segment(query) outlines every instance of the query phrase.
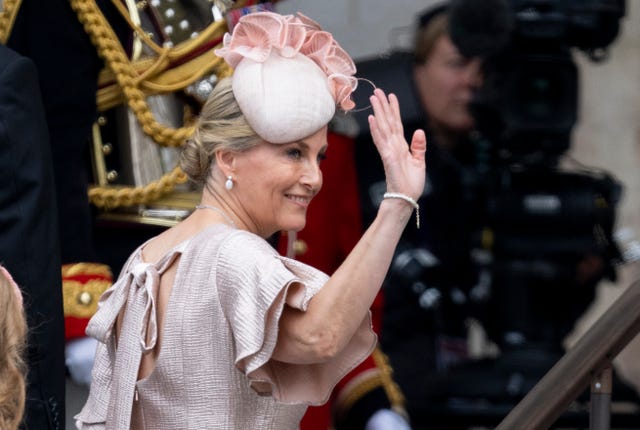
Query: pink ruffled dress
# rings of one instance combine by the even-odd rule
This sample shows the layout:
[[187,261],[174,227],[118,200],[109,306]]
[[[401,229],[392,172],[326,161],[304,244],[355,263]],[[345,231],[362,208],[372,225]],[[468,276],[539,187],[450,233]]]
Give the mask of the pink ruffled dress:
[[[101,298],[98,311],[89,324],[88,333],[100,341],[93,370],[93,379],[88,400],[81,412],[75,417],[77,429],[201,429],[268,430],[297,429],[307,406],[326,402],[334,385],[347,373],[370,354],[376,342],[369,317],[365,318],[349,344],[338,356],[328,362],[302,365],[277,361],[271,358],[277,341],[279,320],[285,305],[305,312],[310,301],[328,279],[326,275],[307,265],[282,257],[261,238],[251,233],[216,224],[175,248],[159,261],[152,264],[141,260],[141,247],[132,254],[119,279]],[[154,349],[158,333],[155,304],[160,276],[179,257],[178,268],[165,316],[161,349],[154,369],[148,377],[137,381],[141,355]],[[124,316],[117,349],[114,324],[120,313]],[[293,282],[301,284],[304,288],[289,290]]]

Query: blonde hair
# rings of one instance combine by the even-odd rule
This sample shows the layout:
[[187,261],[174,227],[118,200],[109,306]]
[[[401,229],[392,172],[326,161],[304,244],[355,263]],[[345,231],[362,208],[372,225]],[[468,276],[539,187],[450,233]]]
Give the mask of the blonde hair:
[[194,135],[186,142],[181,154],[180,166],[193,182],[200,183],[206,183],[209,176],[210,170],[215,161],[215,153],[223,149],[240,152],[245,151],[257,145],[262,140],[249,125],[240,108],[233,94],[230,78],[224,78],[215,87],[201,110]]
[[25,405],[26,367],[23,354],[26,346],[27,325],[23,308],[14,287],[3,271],[0,271],[0,428],[10,430],[16,429],[22,420]]
[[434,48],[436,41],[442,36],[448,34],[449,30],[449,20],[448,15],[444,10],[435,16],[427,23],[417,29],[414,40],[414,62],[417,64],[423,64],[430,56]]

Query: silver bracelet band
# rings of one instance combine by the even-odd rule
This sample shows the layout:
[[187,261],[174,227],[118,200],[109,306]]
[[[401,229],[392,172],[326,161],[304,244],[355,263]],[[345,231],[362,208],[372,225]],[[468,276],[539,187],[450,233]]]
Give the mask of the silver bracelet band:
[[416,211],[416,226],[418,230],[420,227],[419,204],[411,197],[401,193],[386,192],[383,196],[384,199],[391,198],[400,199],[405,201],[409,203]]

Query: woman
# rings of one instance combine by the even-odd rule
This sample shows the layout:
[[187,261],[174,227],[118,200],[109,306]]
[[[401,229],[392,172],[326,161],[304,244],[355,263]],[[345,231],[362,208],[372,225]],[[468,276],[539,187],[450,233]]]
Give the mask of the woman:
[[[477,209],[469,204],[470,195],[477,197],[469,182],[477,148],[469,141],[469,134],[476,125],[468,105],[482,81],[481,58],[465,58],[456,48],[449,35],[449,2],[440,2],[421,13],[416,22],[412,53],[392,53],[388,60],[368,60],[362,65],[361,74],[381,85],[387,85],[398,93],[410,96],[403,100],[405,129],[424,128],[429,144],[429,154],[426,167],[427,183],[423,194],[418,201],[424,226],[417,231],[411,224],[404,231],[382,290],[383,301],[381,338],[381,349],[388,357],[395,381],[404,395],[406,408],[412,424],[418,427],[435,425],[427,414],[434,395],[440,396],[451,387],[433,382],[451,366],[467,358],[467,322],[469,314],[469,289],[477,283],[476,270],[469,250]],[[385,184],[385,175],[369,137],[363,131],[355,144],[364,225],[375,217]]]
[[218,52],[234,69],[234,78],[220,81],[203,108],[194,137],[186,144],[180,165],[193,180],[204,183],[201,202],[187,219],[141,246],[128,260],[118,281],[102,296],[99,309],[89,324],[88,333],[100,340],[89,399],[76,420],[79,429],[116,428],[296,429],[307,405],[325,403],[335,383],[369,354],[377,341],[370,327],[369,307],[380,287],[395,246],[424,186],[425,133],[417,131],[410,148],[404,140],[397,99],[377,89],[371,98],[374,114],[370,118],[372,134],[387,169],[389,198],[381,205],[379,216],[332,278],[297,261],[281,257],[265,240],[278,231],[303,229],[308,204],[323,184],[319,166],[327,147],[327,125],[337,105],[346,111],[354,106],[349,97],[355,86],[353,61],[326,32],[310,19],[265,12],[244,16]]
[[23,308],[21,292],[11,276],[5,268],[0,265],[0,429],[16,430],[22,419],[25,403],[25,373],[26,369],[23,356],[26,340],[26,322]]
[[467,58],[460,53],[449,36],[449,9],[448,2],[426,10],[420,17],[414,40],[414,59],[413,76],[417,94],[427,119],[430,132],[442,148],[449,151],[456,151],[458,146],[463,144],[468,134],[475,127],[475,121],[469,109],[469,105],[476,91],[481,85],[483,80],[481,58],[477,57]]
[[383,288],[384,297],[383,328],[381,332],[382,348],[388,356],[397,382],[406,398],[407,410],[414,426],[436,426],[426,407],[440,400],[453,384],[437,384],[450,368],[468,358],[467,322],[469,314],[469,290],[478,283],[476,265],[471,259],[471,247],[478,210],[469,200],[472,176],[477,150],[468,137],[476,125],[468,106],[483,80],[480,57],[467,58],[460,53],[450,38],[449,2],[441,2],[437,6],[428,8],[419,17],[415,32],[412,69],[415,92],[424,113],[418,119],[427,133],[430,146],[427,168],[428,184],[418,202],[425,209],[422,213],[425,227],[419,230],[407,228],[400,241],[390,274]]

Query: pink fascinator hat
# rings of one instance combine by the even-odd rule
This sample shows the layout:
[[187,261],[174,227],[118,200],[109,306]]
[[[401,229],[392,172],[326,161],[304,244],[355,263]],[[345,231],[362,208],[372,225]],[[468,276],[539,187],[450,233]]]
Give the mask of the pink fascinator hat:
[[232,87],[234,95],[249,124],[260,137],[271,143],[284,143],[293,142],[311,135],[327,124],[333,116],[337,106],[346,112],[355,106],[350,96],[357,86],[357,80],[354,76],[356,69],[352,59],[337,43],[331,34],[322,30],[316,22],[301,14],[284,16],[271,12],[259,12],[243,16],[234,27],[232,34],[225,34],[222,48],[214,51],[233,68]]

